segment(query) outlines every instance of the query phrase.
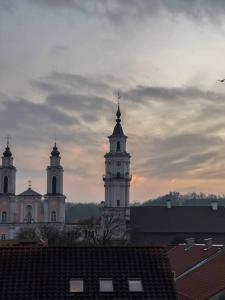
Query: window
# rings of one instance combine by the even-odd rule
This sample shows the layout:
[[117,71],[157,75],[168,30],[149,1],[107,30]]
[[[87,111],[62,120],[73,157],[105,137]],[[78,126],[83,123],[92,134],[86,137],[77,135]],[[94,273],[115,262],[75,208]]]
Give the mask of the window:
[[117,207],[120,207],[120,200],[117,200]]
[[84,291],[84,289],[83,280],[81,279],[71,279],[70,282],[70,292],[75,293],[79,293]]
[[1,220],[2,223],[6,223],[7,219],[7,214],[4,210],[2,213]]
[[1,240],[6,240],[6,235],[4,234],[1,235]]
[[116,151],[120,151],[121,149],[120,141],[118,141],[117,144]]
[[117,166],[121,166],[121,162],[118,161],[117,164]]
[[117,178],[120,178],[120,172],[117,172]]
[[56,222],[57,220],[56,215],[56,211],[52,211],[51,214],[51,222]]
[[56,194],[56,182],[57,184],[56,176],[53,176],[52,181],[52,193],[55,194]]
[[111,279],[101,279],[100,278],[99,283],[100,292],[113,292],[113,283]]
[[129,291],[132,292],[141,292],[143,291],[142,282],[140,279],[130,279],[128,280],[129,286]]
[[26,219],[27,223],[32,223],[33,219],[32,218],[32,206],[31,205],[27,205],[26,210]]
[[4,193],[8,193],[8,176],[4,176]]

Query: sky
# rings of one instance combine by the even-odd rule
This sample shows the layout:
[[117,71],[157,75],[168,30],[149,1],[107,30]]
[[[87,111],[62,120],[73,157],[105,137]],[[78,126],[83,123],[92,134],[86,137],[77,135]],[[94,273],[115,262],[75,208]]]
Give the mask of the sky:
[[104,155],[108,150],[108,141],[107,136],[111,134],[115,123],[116,103],[115,91],[120,91],[122,97],[120,102],[123,129],[128,138],[128,150],[131,155],[131,168],[133,177],[131,185],[131,203],[137,201],[141,202],[175,190],[182,193],[199,192],[221,194],[225,193],[225,83],[221,83],[217,80],[225,78],[225,0],[38,0],[0,0],[0,152],[4,151],[6,141],[5,136],[9,134],[12,138],[10,144],[17,170],[17,194],[28,188],[28,180],[32,180],[32,188],[42,194],[46,193],[46,168],[49,163],[49,156],[56,136],[64,170],[64,192],[70,202],[101,202],[104,197],[104,187],[102,179],[104,172]]

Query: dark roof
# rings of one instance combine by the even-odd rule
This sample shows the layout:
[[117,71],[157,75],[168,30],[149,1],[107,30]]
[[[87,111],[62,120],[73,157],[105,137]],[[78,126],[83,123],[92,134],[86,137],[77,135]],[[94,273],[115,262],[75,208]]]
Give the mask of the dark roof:
[[[160,248],[126,247],[73,247],[49,248],[4,248],[0,249],[0,275],[1,299],[15,299],[19,300],[46,299],[105,299],[127,299],[176,299],[176,294],[174,286],[173,278],[167,258],[164,250]],[[79,294],[70,293],[69,288],[69,280],[75,278],[84,279],[84,292]],[[114,292],[108,293],[99,293],[99,279],[112,278],[114,288]],[[128,287],[128,278],[142,279],[144,292],[129,292]]]
[[12,155],[11,151],[8,145],[7,145],[4,152],[3,151],[3,156],[6,157],[11,157]]
[[57,145],[56,147],[56,143],[55,143],[52,151],[51,154],[53,156],[59,157],[60,153],[58,150]]
[[183,233],[188,232],[197,233],[195,232],[204,233],[225,233],[225,207],[218,207],[218,209],[214,211],[211,207],[172,207],[172,208],[152,206],[141,206],[139,207],[130,207],[130,214],[131,230],[134,232],[162,232],[166,233],[171,232],[178,232]]
[[28,189],[18,195],[19,196],[43,196],[30,188],[28,188]]

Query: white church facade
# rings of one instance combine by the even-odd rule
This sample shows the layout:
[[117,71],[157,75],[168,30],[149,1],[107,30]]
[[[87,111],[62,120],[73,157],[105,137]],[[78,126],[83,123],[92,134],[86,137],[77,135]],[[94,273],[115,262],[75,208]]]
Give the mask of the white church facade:
[[47,194],[42,195],[31,189],[30,184],[27,190],[17,195],[16,194],[16,168],[13,163],[13,157],[8,142],[2,157],[2,165],[0,168],[0,239],[14,239],[17,233],[20,229],[33,224],[53,223],[61,225],[65,223],[65,200],[66,198],[63,193],[63,168],[60,163],[60,154],[55,142],[50,158],[50,163],[47,169]]
[[[27,190],[17,195],[16,194],[16,168],[13,162],[13,158],[8,141],[2,157],[2,165],[0,168],[0,240],[9,239],[14,239],[21,228],[45,224],[53,224],[63,228],[65,221],[65,201],[66,197],[63,193],[63,168],[60,161],[61,160],[60,153],[55,143],[50,156],[50,163],[47,169],[47,191],[45,195],[42,195],[32,189],[30,184]],[[124,134],[121,122],[121,117],[119,104],[116,115],[116,123],[112,135],[109,136],[109,151],[105,155],[105,174],[103,177],[105,192],[105,199],[100,206],[100,211],[103,229],[105,219],[110,216],[121,221],[119,230],[116,238],[122,238],[126,229],[126,222],[129,218],[130,183],[132,178],[130,174],[130,155],[126,149],[127,136]],[[67,224],[67,230],[74,229],[74,224]]]

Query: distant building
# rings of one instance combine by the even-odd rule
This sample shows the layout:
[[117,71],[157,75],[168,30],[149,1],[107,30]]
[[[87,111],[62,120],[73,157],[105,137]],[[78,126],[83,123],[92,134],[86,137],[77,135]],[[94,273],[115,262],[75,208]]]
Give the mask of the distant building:
[[16,234],[21,228],[28,227],[32,224],[52,223],[59,224],[64,224],[65,220],[65,197],[63,194],[63,169],[60,163],[60,154],[55,143],[50,158],[50,164],[47,168],[47,193],[43,196],[37,192],[31,189],[30,183],[27,190],[16,196],[16,168],[13,163],[13,158],[8,142],[2,157],[2,165],[0,168],[0,239],[4,240],[7,239],[14,239]]
[[0,299],[22,300],[45,299],[53,300],[78,299],[92,300],[97,299],[110,299],[127,300],[131,299],[142,300],[150,299],[171,300],[176,300],[176,294],[173,277],[167,256],[164,250],[160,248],[126,247],[64,247],[58,248],[38,247],[28,248],[0,248],[0,282],[1,290]]
[[212,202],[210,207],[202,206],[198,207],[184,206],[172,206],[169,202],[164,206],[148,206],[130,207],[130,239],[132,244],[139,245],[165,245],[178,244],[188,238],[194,238],[196,242],[202,243],[204,239],[213,238],[214,243],[225,244],[225,207],[218,207],[216,202]]

